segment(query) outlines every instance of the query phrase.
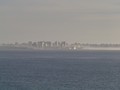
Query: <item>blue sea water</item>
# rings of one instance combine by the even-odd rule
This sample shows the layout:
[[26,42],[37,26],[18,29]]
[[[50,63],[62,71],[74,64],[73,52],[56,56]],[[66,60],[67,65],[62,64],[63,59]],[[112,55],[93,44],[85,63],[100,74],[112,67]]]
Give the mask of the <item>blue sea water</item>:
[[0,51],[0,90],[120,90],[120,51],[73,51],[67,52],[69,51]]

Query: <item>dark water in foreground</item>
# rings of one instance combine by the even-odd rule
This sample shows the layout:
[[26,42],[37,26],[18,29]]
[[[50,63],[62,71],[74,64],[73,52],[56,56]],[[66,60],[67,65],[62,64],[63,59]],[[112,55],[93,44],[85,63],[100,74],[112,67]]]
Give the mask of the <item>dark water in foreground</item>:
[[36,51],[0,51],[0,90],[120,90],[120,51],[73,51],[75,52],[59,51],[42,51],[44,52]]

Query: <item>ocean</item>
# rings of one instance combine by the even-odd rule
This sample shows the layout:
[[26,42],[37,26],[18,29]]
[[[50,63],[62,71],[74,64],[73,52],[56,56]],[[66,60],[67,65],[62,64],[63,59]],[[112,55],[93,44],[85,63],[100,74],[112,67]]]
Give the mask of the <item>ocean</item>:
[[0,90],[120,90],[120,51],[0,51]]

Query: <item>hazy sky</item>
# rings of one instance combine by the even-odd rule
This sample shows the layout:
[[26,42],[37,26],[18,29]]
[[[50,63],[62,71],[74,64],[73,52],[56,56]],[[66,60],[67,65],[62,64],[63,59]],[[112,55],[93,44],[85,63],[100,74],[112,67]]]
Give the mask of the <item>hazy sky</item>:
[[0,0],[0,43],[5,42],[16,42],[14,41],[23,42],[32,40],[33,41],[48,40],[53,41],[57,40],[61,41],[64,40],[70,42],[79,42],[86,43],[84,42],[93,43],[120,43],[120,0]]

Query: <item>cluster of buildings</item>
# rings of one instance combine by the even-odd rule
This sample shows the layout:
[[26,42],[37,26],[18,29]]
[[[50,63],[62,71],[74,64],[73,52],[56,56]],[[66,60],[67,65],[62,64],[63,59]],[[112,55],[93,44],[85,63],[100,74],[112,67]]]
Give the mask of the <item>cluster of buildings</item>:
[[120,44],[95,44],[81,43],[75,43],[69,44],[65,41],[57,41],[53,42],[49,41],[42,41],[34,42],[30,41],[26,43],[17,43],[17,42],[13,44],[3,44],[2,46],[10,47],[15,48],[25,48],[30,49],[45,50],[78,50],[93,49],[109,49],[113,48],[117,49],[120,48]]
[[22,47],[31,49],[35,49],[46,50],[55,50],[60,49],[58,50],[62,49],[60,50],[64,49],[62,50],[67,49],[68,49],[69,46],[67,42],[63,41],[59,42],[61,41],[50,42],[52,41],[44,41],[34,42],[30,41],[26,43],[20,43],[16,42],[13,44],[3,44],[3,46],[18,47],[16,48]]
[[[29,47],[31,47],[39,49],[59,49],[66,48],[68,46],[67,42],[63,41],[62,42],[54,41],[56,42],[47,41],[43,41],[35,42],[29,41],[26,45]],[[23,46],[24,46],[24,45],[23,44]]]

